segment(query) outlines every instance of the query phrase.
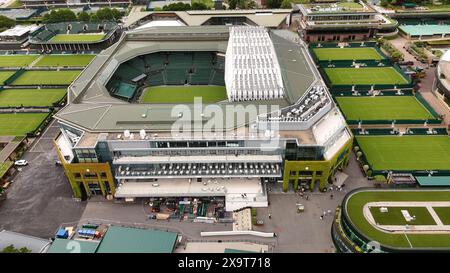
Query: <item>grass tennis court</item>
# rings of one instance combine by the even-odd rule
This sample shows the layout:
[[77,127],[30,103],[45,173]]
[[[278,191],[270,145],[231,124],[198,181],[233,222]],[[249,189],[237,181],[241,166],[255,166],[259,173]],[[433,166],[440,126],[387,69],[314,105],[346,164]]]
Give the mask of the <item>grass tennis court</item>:
[[437,136],[423,135],[421,136],[355,136],[358,142],[360,147],[373,170],[450,170],[450,138],[447,136]]
[[0,71],[0,85],[3,85],[3,82],[13,75],[16,71]]
[[6,107],[29,106],[52,106],[53,103],[58,102],[65,96],[67,89],[6,89],[0,91],[0,107]]
[[432,114],[413,96],[389,96],[385,97],[379,96],[374,97],[335,97],[338,103],[347,120],[387,120],[430,119],[434,118]]
[[440,219],[441,221],[444,225],[450,225],[450,207],[433,207],[433,209],[436,213]]
[[392,67],[368,67],[364,68],[324,68],[325,73],[327,74],[330,80],[332,85],[362,85],[385,84],[408,84],[408,80],[402,75]]
[[11,114],[0,114],[0,135],[4,135],[15,136],[25,135],[29,132],[36,130],[39,125],[46,119],[49,113],[25,113]]
[[346,213],[352,224],[356,229],[370,239],[379,242],[383,245],[394,247],[407,248],[419,248],[442,247],[450,248],[450,234],[426,234],[408,233],[406,237],[404,233],[396,233],[384,232],[378,229],[368,222],[364,215],[363,210],[364,205],[370,202],[389,202],[393,201],[412,202],[425,202],[450,201],[450,191],[446,190],[437,190],[433,191],[429,190],[372,190],[369,189],[356,192],[350,195],[344,204]]
[[20,67],[27,66],[33,62],[33,61],[39,57],[39,55],[0,55],[0,67]]
[[25,72],[10,85],[68,85],[80,74],[81,70],[49,71],[36,71],[27,71]]
[[210,103],[217,102],[223,100],[227,98],[226,90],[224,86],[159,86],[155,87],[150,87],[144,90],[143,95],[141,101],[143,103],[194,103],[194,97],[202,97],[202,103]]
[[314,53],[320,61],[333,60],[381,60],[385,58],[373,47],[362,47],[360,48],[314,48],[313,51]]
[[99,41],[105,37],[105,35],[103,34],[58,34],[54,36],[48,41],[53,42],[62,42],[60,43],[67,42],[94,42]]
[[84,55],[81,54],[77,55],[46,55],[41,58],[34,66],[85,66],[89,64],[91,60],[96,56],[92,55]]
[[[376,223],[380,225],[415,225],[436,225],[436,223],[431,215],[428,211],[426,207],[391,207],[387,206],[388,212],[381,212],[379,207],[371,207],[370,211]],[[401,210],[407,210],[411,217],[416,217],[416,219],[408,222],[404,217]]]

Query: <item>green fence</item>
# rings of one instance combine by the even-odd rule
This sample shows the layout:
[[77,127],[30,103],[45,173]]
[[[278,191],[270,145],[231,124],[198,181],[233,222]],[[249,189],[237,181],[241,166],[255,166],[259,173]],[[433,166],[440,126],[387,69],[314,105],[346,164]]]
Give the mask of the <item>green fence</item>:
[[7,79],[4,81],[4,85],[8,85],[15,81],[18,77],[19,78],[26,70],[22,68],[21,68],[18,70],[12,75]]
[[417,92],[415,95],[416,99],[432,114],[435,118],[440,118],[440,116],[429,104],[423,97],[420,93]]
[[[351,129],[352,133],[355,135],[395,135],[392,129],[378,128],[373,128],[369,129],[365,129],[363,134],[361,129]],[[428,129],[426,128],[409,128],[409,133],[405,135],[429,135],[428,133]],[[447,129],[445,128],[433,128],[433,135],[447,135]]]
[[[408,88],[410,89],[401,89],[402,94],[398,95],[396,91],[392,90],[382,92],[381,91],[379,95],[376,96],[384,96],[382,97],[391,96],[410,96],[414,95],[412,88]],[[346,90],[346,91],[337,92],[332,94],[335,97],[355,97],[355,96],[352,91],[350,91]],[[358,97],[365,96],[371,96],[373,95],[369,93],[369,90],[358,90]]]
[[346,119],[348,125],[358,125],[361,121],[361,125],[391,125],[394,121],[396,125],[421,125],[425,124],[425,122],[430,125],[438,125],[442,123],[442,119],[410,119],[398,120],[400,119],[394,120],[381,120],[383,119],[377,120],[350,120]]
[[[309,48],[319,48],[317,47],[324,48],[334,48],[338,47],[338,44],[342,44],[343,43],[329,42],[314,42],[309,44]],[[349,42],[347,47],[376,47],[377,43],[375,42]]]
[[355,60],[357,61],[351,60],[326,60],[320,61],[319,59],[318,63],[321,67],[326,68],[324,67],[343,68],[348,68],[352,67],[353,63],[364,64],[365,64],[365,67],[389,67],[394,65],[391,60],[387,59],[384,59],[380,60]]

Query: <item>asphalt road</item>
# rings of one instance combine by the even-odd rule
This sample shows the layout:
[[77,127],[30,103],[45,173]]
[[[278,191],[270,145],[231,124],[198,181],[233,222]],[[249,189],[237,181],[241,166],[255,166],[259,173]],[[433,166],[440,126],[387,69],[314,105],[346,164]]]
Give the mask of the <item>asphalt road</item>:
[[87,202],[77,202],[72,199],[72,191],[69,184],[66,179],[62,167],[55,165],[56,155],[52,143],[52,138],[57,135],[58,129],[53,122],[40,138],[35,141],[30,149],[24,154],[23,158],[30,162],[28,166],[22,168],[22,171],[15,177],[11,186],[8,190],[8,197],[0,206],[0,230],[4,229],[23,233],[43,238],[48,238],[53,237],[61,222],[65,222],[77,220],[81,217]]

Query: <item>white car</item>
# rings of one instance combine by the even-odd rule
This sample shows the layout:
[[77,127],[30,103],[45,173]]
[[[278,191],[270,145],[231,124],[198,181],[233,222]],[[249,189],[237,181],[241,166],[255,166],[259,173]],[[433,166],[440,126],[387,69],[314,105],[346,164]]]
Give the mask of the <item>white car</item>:
[[23,159],[21,160],[15,161],[14,165],[15,164],[17,166],[24,166],[28,165],[28,161],[27,161]]

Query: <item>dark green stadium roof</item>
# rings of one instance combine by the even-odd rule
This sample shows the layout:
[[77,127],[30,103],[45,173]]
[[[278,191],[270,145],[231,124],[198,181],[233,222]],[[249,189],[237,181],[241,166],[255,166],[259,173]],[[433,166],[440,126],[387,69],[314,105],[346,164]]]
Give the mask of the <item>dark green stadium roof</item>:
[[420,186],[446,186],[446,187],[450,186],[450,176],[415,176],[416,179]]
[[48,253],[95,253],[97,248],[99,244],[99,242],[94,241],[76,240],[64,239],[60,239],[56,238],[47,252]]
[[229,248],[225,248],[224,253],[256,253],[258,252],[244,250],[234,249]]
[[97,253],[172,253],[177,239],[177,233],[154,230],[114,226],[110,226],[97,250]]

